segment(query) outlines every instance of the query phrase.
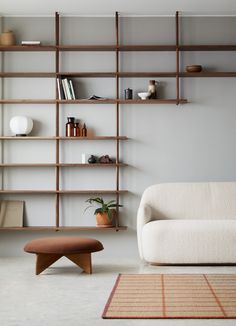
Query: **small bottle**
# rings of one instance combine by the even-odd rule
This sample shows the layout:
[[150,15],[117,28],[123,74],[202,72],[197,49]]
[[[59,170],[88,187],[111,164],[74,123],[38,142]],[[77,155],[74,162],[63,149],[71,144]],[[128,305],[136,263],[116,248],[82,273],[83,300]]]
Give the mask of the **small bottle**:
[[150,80],[149,83],[148,87],[148,91],[150,95],[149,94],[149,99],[156,99],[157,97],[156,85],[156,81],[154,80]]
[[74,137],[80,137],[80,127],[79,122],[75,122],[77,123],[74,123]]
[[74,135],[74,130],[75,118],[73,117],[67,117],[68,122],[66,124],[66,137],[73,137]]
[[87,130],[85,122],[82,129],[82,137],[87,137]]
[[133,93],[132,89],[128,88],[129,89],[125,89],[124,93],[125,91],[125,99],[132,99],[133,95]]

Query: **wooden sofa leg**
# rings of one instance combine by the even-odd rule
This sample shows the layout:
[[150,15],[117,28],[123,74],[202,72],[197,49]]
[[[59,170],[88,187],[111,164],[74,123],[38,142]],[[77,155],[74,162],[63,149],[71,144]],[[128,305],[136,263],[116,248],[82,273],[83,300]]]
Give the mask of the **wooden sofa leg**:
[[59,254],[37,254],[36,261],[36,275],[40,274],[42,272],[47,268],[53,264],[55,262],[63,256]]
[[92,268],[91,257],[91,253],[83,253],[79,254],[71,254],[65,255],[67,258],[73,262],[78,266],[83,269],[85,273],[92,274]]

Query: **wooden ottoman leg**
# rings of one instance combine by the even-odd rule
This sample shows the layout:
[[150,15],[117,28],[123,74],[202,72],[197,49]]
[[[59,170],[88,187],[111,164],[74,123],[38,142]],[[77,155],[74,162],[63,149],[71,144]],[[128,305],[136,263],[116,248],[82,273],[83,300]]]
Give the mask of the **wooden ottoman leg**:
[[66,257],[77,265],[84,270],[85,273],[92,274],[91,254],[92,253],[82,253],[80,254],[69,254],[65,255]]
[[36,275],[40,274],[42,272],[47,268],[53,264],[55,262],[63,256],[60,254],[37,254],[36,263]]

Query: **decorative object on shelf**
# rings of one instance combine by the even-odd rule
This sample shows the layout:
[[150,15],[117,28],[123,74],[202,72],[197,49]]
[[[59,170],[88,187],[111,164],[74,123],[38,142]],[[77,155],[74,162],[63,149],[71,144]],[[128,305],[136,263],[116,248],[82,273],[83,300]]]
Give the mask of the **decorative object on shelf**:
[[15,45],[15,37],[13,31],[10,30],[2,33],[1,34],[0,41],[1,45],[2,45],[8,46]]
[[74,137],[74,132],[75,118],[73,117],[67,117],[68,122],[66,124],[66,137]]
[[157,82],[154,80],[149,80],[148,91],[149,95],[149,99],[156,99],[157,97],[157,91],[156,86],[157,88]]
[[23,225],[23,218],[24,202],[22,201],[21,201],[4,200],[0,201],[0,227],[22,227]]
[[202,66],[200,65],[189,65],[187,66],[186,67],[186,71],[191,73],[192,72],[201,72],[202,70]]
[[81,136],[83,137],[87,137],[87,130],[85,122],[84,124],[81,132]]
[[88,163],[91,164],[97,163],[96,162],[96,157],[93,155],[91,155],[88,159]]
[[102,97],[95,95],[93,95],[89,97],[88,100],[107,100],[107,98]]
[[21,45],[33,45],[34,46],[41,45],[41,42],[39,41],[21,41]]
[[76,137],[80,137],[81,136],[81,132],[79,122],[75,122],[74,125],[74,131],[73,136]]
[[132,89],[129,88],[124,90],[125,96],[125,98],[126,100],[134,98],[133,97],[133,93]]
[[149,98],[150,94],[149,92],[142,92],[138,93],[138,96],[143,100],[145,100]]
[[13,133],[17,136],[26,136],[32,131],[33,125],[33,121],[30,117],[24,116],[14,116],[10,121],[10,128]]
[[98,163],[105,164],[113,163],[113,160],[108,156],[110,155],[103,155],[105,156],[101,156],[98,161],[100,162]]
[[106,203],[104,202],[103,198],[99,197],[95,197],[97,198],[90,198],[86,200],[91,206],[88,206],[85,210],[85,211],[90,208],[95,206],[92,205],[94,203],[101,206],[94,210],[94,215],[96,215],[97,226],[102,227],[112,227],[113,225],[113,221],[116,214],[116,211],[117,207],[123,207],[123,205],[118,204],[114,201],[116,200],[111,200]]
[[88,160],[91,155],[92,154],[82,153],[81,159],[81,163],[83,164],[87,164],[88,162]]

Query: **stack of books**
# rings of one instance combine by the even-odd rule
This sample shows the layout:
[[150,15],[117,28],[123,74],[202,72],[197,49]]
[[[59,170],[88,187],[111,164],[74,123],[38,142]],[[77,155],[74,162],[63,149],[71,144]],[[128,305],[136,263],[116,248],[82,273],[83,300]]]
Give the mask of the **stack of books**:
[[66,79],[68,78],[60,79],[62,78],[57,78],[57,86],[59,99],[61,100],[65,99],[66,100],[75,100],[75,94],[73,85],[72,80]]

